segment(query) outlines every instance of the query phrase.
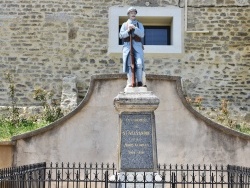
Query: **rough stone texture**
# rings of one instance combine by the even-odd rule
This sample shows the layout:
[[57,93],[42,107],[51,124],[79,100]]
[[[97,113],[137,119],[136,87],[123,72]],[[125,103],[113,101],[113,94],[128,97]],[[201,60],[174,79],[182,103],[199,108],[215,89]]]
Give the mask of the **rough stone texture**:
[[[96,79],[91,81],[90,90],[84,101],[72,112],[58,121],[48,126],[36,131],[22,135],[17,136],[12,139],[16,142],[14,157],[14,165],[20,165],[34,163],[43,161],[48,162],[91,162],[96,163],[104,162],[117,163],[118,159],[119,132],[118,127],[118,115],[113,105],[114,97],[121,91],[126,82],[126,75],[119,79],[113,75],[107,75],[102,77],[96,77]],[[181,90],[181,85],[180,78],[153,75],[147,80],[148,89],[157,95],[160,100],[159,106],[155,111],[158,162],[171,164],[232,164],[246,166],[250,166],[249,155],[250,157],[250,136],[242,134],[212,122],[191,108],[185,99]]]
[[[62,91],[62,78],[71,75],[77,75],[77,85],[80,99],[85,96],[89,83],[90,75],[104,73],[116,73],[121,72],[121,58],[112,58],[107,56],[108,34],[108,9],[112,6],[146,6],[147,1],[150,8],[158,6],[165,7],[169,5],[184,7],[184,0],[122,0],[113,0],[83,1],[74,0],[70,1],[62,0],[47,1],[43,0],[27,0],[23,1],[9,0],[0,0],[0,33],[1,37],[0,44],[0,105],[8,105],[7,85],[3,74],[10,71],[14,76],[17,87],[18,105],[39,105],[32,99],[32,92],[36,86],[44,87],[49,90],[53,89],[56,93],[55,97],[60,100]],[[230,101],[230,106],[236,111],[244,114],[250,110],[250,78],[249,69],[250,53],[249,39],[250,15],[249,0],[188,0],[188,30],[210,30],[208,34],[185,33],[185,54],[183,58],[145,58],[146,73],[182,76],[186,95],[193,97],[200,96],[204,98],[204,105],[211,107],[218,107],[220,100],[224,98]]]
[[250,123],[250,113],[247,113],[245,117],[245,121]]
[[70,112],[74,109],[76,108],[77,104],[77,99],[78,97],[77,92],[76,81],[76,77],[74,76],[63,77],[62,91],[61,104],[61,108],[64,115],[65,115]]
[[204,6],[223,6],[221,5],[226,6],[245,6],[250,4],[249,0],[188,0],[188,5],[191,6],[195,6],[199,7]]
[[[24,106],[26,107],[21,106],[17,106],[17,107],[19,110],[20,115],[26,118],[34,115],[42,113],[42,111],[45,109],[41,106]],[[3,115],[8,115],[10,109],[9,109],[5,106],[0,106],[0,114]]]
[[[212,31],[208,34],[187,34],[188,38],[185,39],[186,53],[185,61],[182,65],[182,71],[181,73],[184,79],[184,87],[187,92],[187,94],[193,96],[198,95],[203,97],[207,106],[214,107],[219,106],[218,103],[222,99],[227,99],[235,108],[244,112],[249,111],[250,104],[249,97],[249,93],[250,89],[249,84],[250,76],[249,72],[250,68],[249,61],[250,50],[249,41],[249,30],[250,26],[249,13],[249,8],[242,9],[239,7],[220,8],[212,7],[210,8],[203,8],[199,9],[195,8],[189,8],[189,24],[194,26],[189,28],[189,30],[197,30],[201,29]],[[189,76],[193,74],[193,78]]]

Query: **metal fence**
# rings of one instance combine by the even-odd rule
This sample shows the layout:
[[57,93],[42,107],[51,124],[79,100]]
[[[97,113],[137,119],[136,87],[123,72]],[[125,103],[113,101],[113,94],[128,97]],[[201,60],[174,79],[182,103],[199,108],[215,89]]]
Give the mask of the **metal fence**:
[[85,164],[77,163],[70,164],[58,163],[52,164],[41,163],[37,164],[29,165],[13,168],[9,168],[0,170],[0,188],[109,188],[128,188],[132,187],[145,188],[153,187],[166,188],[179,188],[177,187],[186,188],[250,188],[250,168],[235,166],[190,165],[158,165],[157,172],[118,172],[114,164]]
[[27,165],[11,168],[0,169],[0,188],[35,188],[39,187],[41,188],[45,188],[45,180],[44,182],[46,175],[46,163],[36,163],[38,164]]

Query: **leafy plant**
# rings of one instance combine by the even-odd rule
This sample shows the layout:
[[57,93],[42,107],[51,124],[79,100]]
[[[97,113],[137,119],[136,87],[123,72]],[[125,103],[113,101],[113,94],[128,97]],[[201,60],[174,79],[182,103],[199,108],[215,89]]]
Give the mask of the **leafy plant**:
[[214,110],[214,108],[210,110],[205,108],[206,107],[202,107],[202,97],[197,97],[194,99],[189,98],[191,97],[186,97],[187,102],[191,104],[194,107],[201,113],[205,115],[209,118],[214,120],[221,124],[244,133],[250,134],[250,125],[247,123],[241,120],[233,118],[230,112],[229,107],[229,103],[227,100],[223,99],[221,101],[220,108],[216,109],[216,107]]
[[199,96],[195,98],[194,103],[199,110],[203,109],[202,108],[202,102],[203,98]]
[[42,118],[46,121],[51,122],[53,122],[63,116],[63,115],[60,108],[55,100],[53,100],[54,93],[50,91],[50,92],[45,90],[41,88],[37,88],[39,89],[35,89],[34,94],[34,99],[41,102],[42,106],[43,106],[44,110],[42,114]]
[[199,96],[197,97],[193,100],[189,97],[186,97],[187,102],[191,104],[191,105],[195,107],[199,110],[203,109],[202,108],[202,102],[203,98]]
[[6,78],[9,84],[8,90],[9,89],[8,93],[10,100],[11,104],[8,108],[8,116],[9,122],[11,125],[15,125],[17,127],[19,124],[19,114],[20,116],[19,110],[17,106],[17,100],[15,94],[16,96],[16,89],[13,77],[10,73],[6,73]]
[[37,129],[46,125],[49,123],[53,122],[59,118],[63,116],[60,108],[57,102],[53,99],[54,93],[40,88],[34,91],[34,99],[41,102],[43,109],[42,113],[38,114],[32,114],[25,110],[25,108],[19,109],[17,105],[16,90],[14,80],[12,74],[6,73],[6,79],[9,84],[9,89],[8,94],[11,102],[7,109],[7,113],[3,113],[0,117],[0,140],[10,140],[11,137],[15,135],[20,134]]
[[222,99],[221,102],[220,112],[217,116],[217,118],[221,123],[225,122],[228,126],[232,128],[236,128],[236,126],[233,120],[230,116],[229,110],[228,107],[228,101],[224,99]]

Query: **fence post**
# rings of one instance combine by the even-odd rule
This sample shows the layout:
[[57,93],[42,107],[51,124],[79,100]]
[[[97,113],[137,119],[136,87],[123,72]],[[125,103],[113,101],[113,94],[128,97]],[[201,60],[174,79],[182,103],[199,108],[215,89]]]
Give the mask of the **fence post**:
[[[162,174],[162,188],[164,188],[165,178],[165,170]],[[184,186],[184,188],[185,188],[185,187]]]
[[176,173],[172,172],[172,179],[171,177],[172,185],[171,183],[172,187],[170,188],[175,188],[176,186],[175,178],[176,180],[175,175],[175,174]]
[[46,162],[45,162],[42,164],[43,168],[43,177],[42,175],[43,183],[43,188],[45,188],[45,186],[46,182],[45,184],[46,178],[46,168],[47,170],[46,166]]
[[105,188],[108,188],[108,171],[109,170],[105,171]]
[[244,183],[242,172],[240,175],[240,188],[243,188],[243,181]]
[[24,188],[25,180],[25,176],[23,172],[22,172],[20,176],[20,182],[21,180],[20,184],[21,182],[20,188]]
[[234,176],[233,171],[233,167],[230,165],[227,166],[228,176],[228,186],[229,188],[233,188]]

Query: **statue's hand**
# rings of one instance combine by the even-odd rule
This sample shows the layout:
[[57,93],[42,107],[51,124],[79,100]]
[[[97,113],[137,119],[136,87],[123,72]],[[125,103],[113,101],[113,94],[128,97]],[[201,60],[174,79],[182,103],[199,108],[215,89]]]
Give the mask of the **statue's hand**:
[[129,24],[128,27],[129,30],[135,29],[135,26],[133,24]]

